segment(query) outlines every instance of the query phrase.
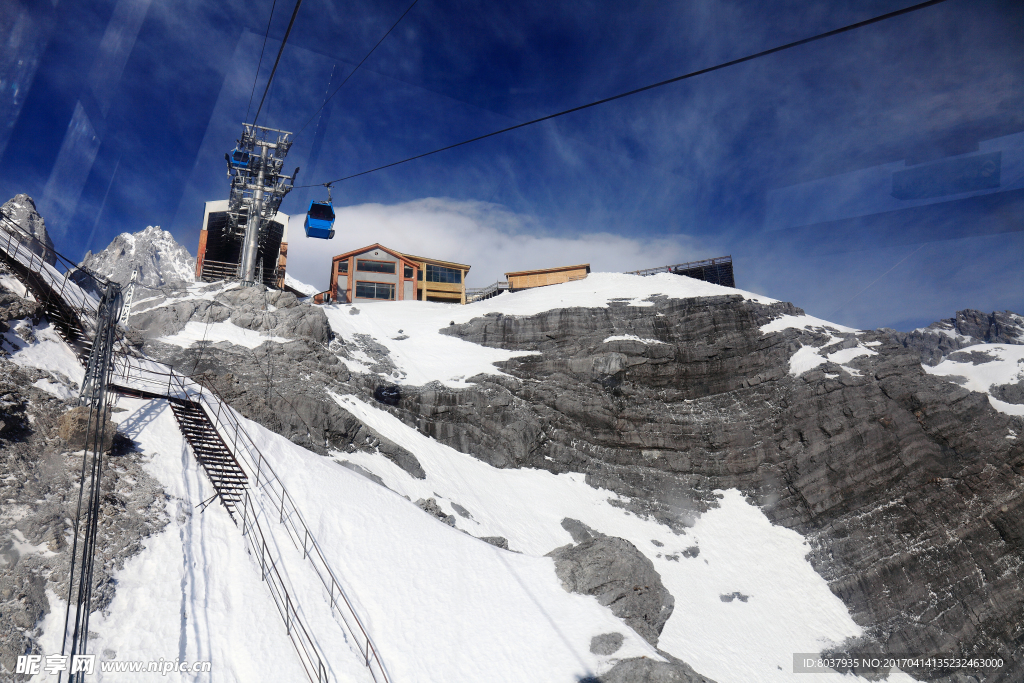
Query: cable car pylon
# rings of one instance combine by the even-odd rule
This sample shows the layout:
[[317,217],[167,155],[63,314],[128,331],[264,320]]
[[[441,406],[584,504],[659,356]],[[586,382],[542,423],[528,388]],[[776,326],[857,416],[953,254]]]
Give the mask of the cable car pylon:
[[275,216],[285,195],[292,190],[298,169],[290,176],[282,174],[284,159],[292,145],[291,132],[244,123],[242,135],[233,151],[225,155],[231,182],[228,212],[232,239],[241,240],[240,255],[237,277],[244,285],[251,286],[258,281],[257,262],[261,248],[268,239],[267,229],[271,219]]

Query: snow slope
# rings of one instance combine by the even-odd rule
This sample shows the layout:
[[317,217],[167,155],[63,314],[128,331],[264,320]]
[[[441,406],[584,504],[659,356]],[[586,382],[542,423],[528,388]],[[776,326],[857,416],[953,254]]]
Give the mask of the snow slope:
[[[417,481],[381,455],[338,453],[334,457],[350,460],[380,477],[388,487],[412,499],[435,497],[444,511],[457,515],[457,527],[477,536],[499,535],[508,538],[510,549],[537,556],[572,541],[560,523],[565,516],[577,519],[600,532],[628,539],[653,561],[667,588],[676,598],[675,609],[660,638],[659,647],[721,683],[745,683],[751,681],[835,681],[834,675],[792,674],[792,653],[816,652],[861,633],[844,606],[804,558],[810,549],[797,533],[774,525],[735,490],[720,492],[720,507],[703,515],[686,535],[679,536],[655,521],[642,519],[608,501],[620,499],[619,495],[587,485],[583,474],[557,474],[531,469],[497,469],[424,436],[389,414],[351,396],[338,396],[338,403],[388,438],[415,453],[428,477]],[[470,518],[461,517],[453,502],[468,511]],[[747,599],[722,600],[737,591]],[[890,681],[912,680],[891,675]]]

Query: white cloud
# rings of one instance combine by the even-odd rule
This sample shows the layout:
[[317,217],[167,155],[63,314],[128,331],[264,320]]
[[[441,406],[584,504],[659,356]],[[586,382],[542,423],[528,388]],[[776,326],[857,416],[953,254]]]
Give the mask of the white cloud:
[[336,208],[335,239],[328,241],[305,238],[302,225],[304,214],[294,216],[289,227],[288,271],[293,277],[322,289],[327,287],[332,256],[378,242],[397,251],[472,265],[466,284],[479,287],[504,279],[504,272],[588,263],[594,272],[618,272],[678,263],[716,255],[700,247],[693,238],[684,235],[651,239],[633,238],[607,233],[580,233],[570,236],[547,235],[536,219],[512,212],[498,205],[475,201],[460,201],[444,198],[427,198],[395,205],[369,204]]

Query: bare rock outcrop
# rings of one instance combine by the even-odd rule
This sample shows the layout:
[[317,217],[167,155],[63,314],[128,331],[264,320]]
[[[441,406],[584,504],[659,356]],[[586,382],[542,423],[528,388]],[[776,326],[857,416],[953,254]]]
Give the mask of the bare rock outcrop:
[[904,347],[920,354],[922,363],[931,366],[936,365],[949,355],[961,349],[983,343],[1024,344],[1024,318],[1010,311],[987,313],[971,309],[957,311],[955,317],[938,321],[924,328],[909,332],[901,332],[886,328],[882,330],[892,339]]
[[46,229],[45,221],[38,212],[33,199],[28,194],[18,194],[0,207],[0,213],[18,225],[22,230],[35,237],[40,244],[33,244],[31,250],[44,258],[46,262],[52,265],[56,263],[56,256],[53,243]]
[[[599,677],[590,679],[591,683],[715,683],[713,680],[697,673],[688,665],[679,660],[664,662],[659,662],[646,658],[631,658],[619,662],[610,670]],[[588,683],[586,678],[583,683]]]
[[623,538],[596,535],[576,545],[566,545],[547,554],[555,560],[556,573],[566,591],[594,596],[635,631],[653,645],[657,645],[658,638],[674,607],[674,599],[664,586],[652,562],[631,543]]
[[59,417],[56,433],[71,451],[91,450],[98,445],[101,451],[105,453],[112,449],[117,431],[117,426],[110,418],[112,411],[108,408],[101,425],[96,421],[91,421],[90,406],[76,406]]
[[180,299],[172,291],[165,296],[156,296],[134,307],[129,322],[143,339],[153,339],[178,333],[190,322],[205,324],[229,321],[240,329],[254,331],[272,337],[310,340],[319,344],[328,344],[333,337],[326,316],[319,306],[299,302],[295,295],[289,292],[270,290],[262,286],[246,287],[210,285],[211,298]]

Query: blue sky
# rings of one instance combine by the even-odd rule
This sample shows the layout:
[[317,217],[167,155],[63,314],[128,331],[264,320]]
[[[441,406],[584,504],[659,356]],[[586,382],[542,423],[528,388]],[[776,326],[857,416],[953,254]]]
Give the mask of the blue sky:
[[[473,264],[469,285],[488,285],[508,270],[590,261],[597,270],[624,270],[732,254],[738,286],[795,303],[811,313],[853,326],[912,328],[967,308],[1024,310],[1024,3],[1001,0],[950,0],[935,7],[339,184],[333,194],[340,211],[337,237],[329,244],[290,234],[292,274],[318,285],[326,278],[330,255],[377,241],[399,249]],[[25,192],[35,197],[60,250],[73,258],[105,246],[118,233],[161,224],[194,253],[205,200],[227,198],[223,154],[232,147],[247,109],[272,0],[205,2],[198,0],[7,0],[0,12],[0,197]],[[421,0],[323,111],[297,136],[286,167],[302,166],[298,184],[331,180],[536,117],[908,6],[891,0],[816,2],[806,0],[468,3]],[[304,0],[259,123],[298,132],[322,102],[331,81],[340,82],[410,3]],[[284,0],[276,8],[256,93],[257,103],[293,7]],[[911,168],[919,197],[895,199],[893,176]],[[298,215],[316,192],[296,189],[281,210]]]

